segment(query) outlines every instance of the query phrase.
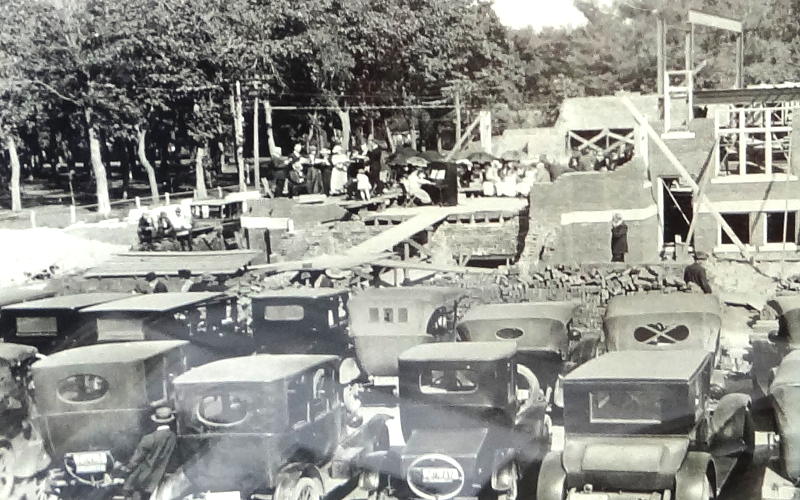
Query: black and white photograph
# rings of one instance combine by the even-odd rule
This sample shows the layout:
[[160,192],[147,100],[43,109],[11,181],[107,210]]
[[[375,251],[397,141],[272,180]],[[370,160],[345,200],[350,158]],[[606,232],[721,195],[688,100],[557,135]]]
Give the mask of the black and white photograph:
[[800,500],[800,131],[793,128],[794,111],[800,110],[800,0],[0,0],[0,500]]

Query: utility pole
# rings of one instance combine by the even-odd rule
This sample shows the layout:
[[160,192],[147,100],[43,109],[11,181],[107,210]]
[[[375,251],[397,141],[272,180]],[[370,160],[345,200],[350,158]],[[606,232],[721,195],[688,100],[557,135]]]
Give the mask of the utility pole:
[[257,190],[260,190],[260,184],[261,180],[260,171],[260,153],[259,130],[259,99],[257,95],[254,99],[253,118],[253,182]]

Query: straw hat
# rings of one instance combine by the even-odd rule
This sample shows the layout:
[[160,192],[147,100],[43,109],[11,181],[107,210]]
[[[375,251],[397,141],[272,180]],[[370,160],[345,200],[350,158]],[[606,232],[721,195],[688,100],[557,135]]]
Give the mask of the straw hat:
[[159,424],[166,424],[170,423],[175,420],[174,412],[171,408],[164,406],[156,408],[151,418],[152,421]]

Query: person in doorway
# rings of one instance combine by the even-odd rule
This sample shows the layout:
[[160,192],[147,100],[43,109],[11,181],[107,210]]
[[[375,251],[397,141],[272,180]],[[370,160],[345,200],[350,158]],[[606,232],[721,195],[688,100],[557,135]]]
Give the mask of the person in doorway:
[[166,474],[174,470],[173,455],[177,445],[177,437],[170,424],[175,420],[172,408],[162,406],[155,409],[151,419],[157,426],[154,431],[142,437],[128,463],[124,465],[117,464],[117,468],[128,475],[123,487],[123,492],[128,499],[135,500],[144,500],[150,497]]
[[701,291],[706,294],[711,294],[712,290],[708,280],[706,270],[703,263],[708,260],[708,255],[704,252],[696,252],[694,258],[694,262],[685,268],[684,273],[684,280],[690,292],[691,291]]
[[612,262],[624,262],[626,253],[628,252],[628,247],[627,236],[628,228],[620,213],[615,213],[612,218],[611,241]]
[[145,280],[148,285],[149,293],[167,293],[168,289],[165,283],[158,278],[155,272],[150,272],[145,276]]

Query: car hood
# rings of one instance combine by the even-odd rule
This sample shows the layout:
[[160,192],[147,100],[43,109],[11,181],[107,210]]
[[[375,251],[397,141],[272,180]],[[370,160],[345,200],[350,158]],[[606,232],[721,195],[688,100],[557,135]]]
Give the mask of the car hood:
[[631,436],[568,436],[563,453],[563,464],[568,476],[579,483],[592,483],[599,487],[620,488],[629,488],[633,485],[641,483],[656,486],[669,483],[680,467],[688,451],[689,439],[683,436]]

